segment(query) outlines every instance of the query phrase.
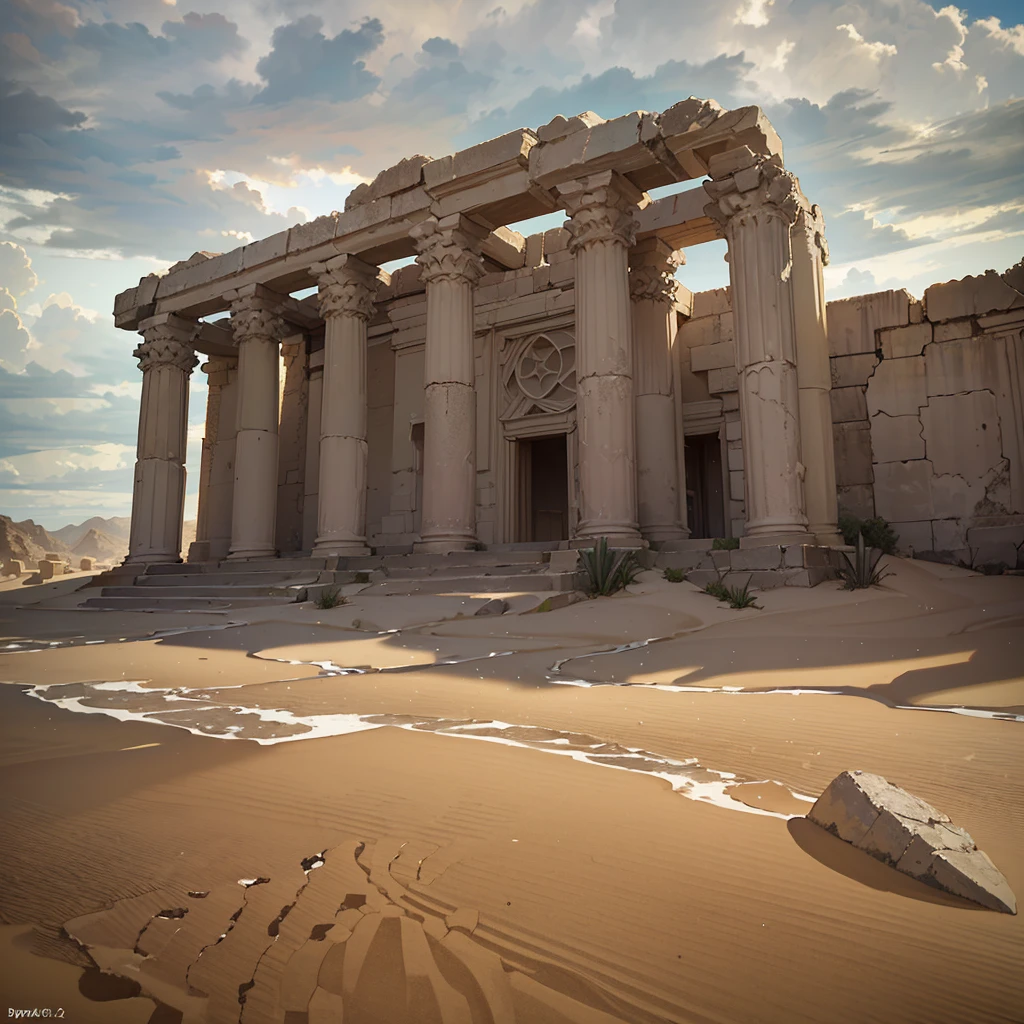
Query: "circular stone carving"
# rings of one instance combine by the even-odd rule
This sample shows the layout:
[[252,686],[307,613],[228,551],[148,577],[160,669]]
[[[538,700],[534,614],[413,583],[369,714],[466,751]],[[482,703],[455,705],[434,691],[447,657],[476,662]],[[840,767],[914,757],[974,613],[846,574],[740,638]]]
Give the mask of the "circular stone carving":
[[515,373],[517,381],[524,394],[534,399],[542,399],[548,396],[559,384],[563,368],[563,360],[562,353],[546,335],[540,335],[524,350],[516,364]]

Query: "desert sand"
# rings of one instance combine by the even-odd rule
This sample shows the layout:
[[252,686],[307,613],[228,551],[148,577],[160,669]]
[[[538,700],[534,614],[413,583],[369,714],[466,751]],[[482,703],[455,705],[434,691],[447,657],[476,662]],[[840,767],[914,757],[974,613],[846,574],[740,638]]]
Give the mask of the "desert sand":
[[874,771],[934,804],[971,832],[1019,896],[1024,885],[1024,579],[894,559],[884,586],[850,593],[833,584],[760,593],[757,609],[734,611],[694,589],[645,572],[629,592],[548,612],[530,611],[537,599],[514,595],[504,616],[473,617],[491,597],[364,597],[352,586],[345,605],[325,611],[309,605],[163,615],[78,610],[70,593],[27,606],[24,588],[0,591],[0,768],[3,774],[0,832],[0,989],[8,1009],[63,1008],[65,1020],[108,1022],[582,1022],[990,1022],[1024,1020],[1024,920],[979,908],[899,874],[805,820],[811,801],[844,769]]

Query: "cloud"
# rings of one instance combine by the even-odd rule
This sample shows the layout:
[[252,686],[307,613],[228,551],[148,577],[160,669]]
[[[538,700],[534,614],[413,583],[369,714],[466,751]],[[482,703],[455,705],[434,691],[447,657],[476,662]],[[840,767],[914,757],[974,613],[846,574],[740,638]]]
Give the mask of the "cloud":
[[874,275],[869,271],[862,271],[855,267],[851,267],[839,285],[835,286],[829,290],[829,299],[835,299],[850,296],[868,294],[878,290]]
[[13,242],[3,241],[0,244],[0,286],[13,296],[23,295],[35,288],[38,283],[38,278],[32,267],[31,260],[23,247]]
[[359,99],[374,91],[381,80],[369,70],[361,59],[379,46],[383,39],[383,25],[378,19],[366,19],[357,31],[345,30],[330,39],[321,32],[323,20],[315,15],[308,15],[274,30],[272,50],[257,63],[256,70],[266,85],[256,97],[256,102],[275,104],[306,97],[317,97],[338,101]]

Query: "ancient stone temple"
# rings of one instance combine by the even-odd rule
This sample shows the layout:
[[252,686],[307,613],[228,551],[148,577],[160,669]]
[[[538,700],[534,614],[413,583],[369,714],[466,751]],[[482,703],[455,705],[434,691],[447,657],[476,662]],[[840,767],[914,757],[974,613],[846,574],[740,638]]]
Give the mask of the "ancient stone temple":
[[[726,111],[712,101],[689,98],[660,114],[636,112],[608,121],[589,113],[517,131],[439,160],[411,156],[351,193],[344,209],[224,254],[199,253],[116,297],[115,323],[143,335],[137,350],[143,381],[129,564],[178,561],[181,542],[188,379],[199,363],[209,382],[196,537],[188,561],[255,560],[302,552],[315,558],[406,551],[444,553],[501,545],[588,546],[602,536],[615,546],[685,550],[700,538],[741,537],[741,549],[837,544],[837,494],[862,516],[881,510],[879,480],[889,479],[896,506],[910,476],[917,495],[911,530],[920,549],[936,547],[932,520],[948,520],[937,490],[924,497],[943,455],[924,457],[922,417],[948,433],[949,410],[929,397],[931,323],[906,293],[887,292],[875,303],[848,299],[827,322],[821,270],[828,257],[822,216],[784,165],[781,141],[759,107]],[[1001,277],[999,352],[977,362],[979,414],[993,425],[979,445],[999,437],[988,494],[1004,478],[1005,500],[993,500],[994,529],[1024,527],[1022,489],[1020,291]],[[731,288],[692,295],[674,277],[686,251],[721,237],[727,240]],[[906,417],[892,441],[900,451],[878,471],[870,440],[877,415]],[[565,226],[525,237],[505,226],[561,210]],[[969,494],[959,496],[961,532],[984,525]],[[702,183],[653,201],[650,190],[705,177]],[[916,444],[928,468],[893,469]],[[411,257],[416,260],[388,275],[379,265]],[[892,351],[875,353],[887,329]],[[988,375],[1003,381],[989,394]]]

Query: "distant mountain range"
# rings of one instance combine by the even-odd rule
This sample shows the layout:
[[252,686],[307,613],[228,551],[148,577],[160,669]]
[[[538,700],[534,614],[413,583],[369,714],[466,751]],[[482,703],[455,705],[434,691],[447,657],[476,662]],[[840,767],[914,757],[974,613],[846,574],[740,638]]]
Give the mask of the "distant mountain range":
[[[70,524],[53,531],[48,531],[31,520],[16,522],[9,516],[0,515],[0,562],[13,558],[21,560],[33,566],[48,553],[55,553],[75,565],[83,557],[92,557],[100,564],[112,565],[121,562],[128,553],[130,517],[113,517],[108,519],[93,517],[79,524]],[[183,537],[183,551],[187,555],[189,544],[194,540],[196,523],[192,520],[184,522]]]

